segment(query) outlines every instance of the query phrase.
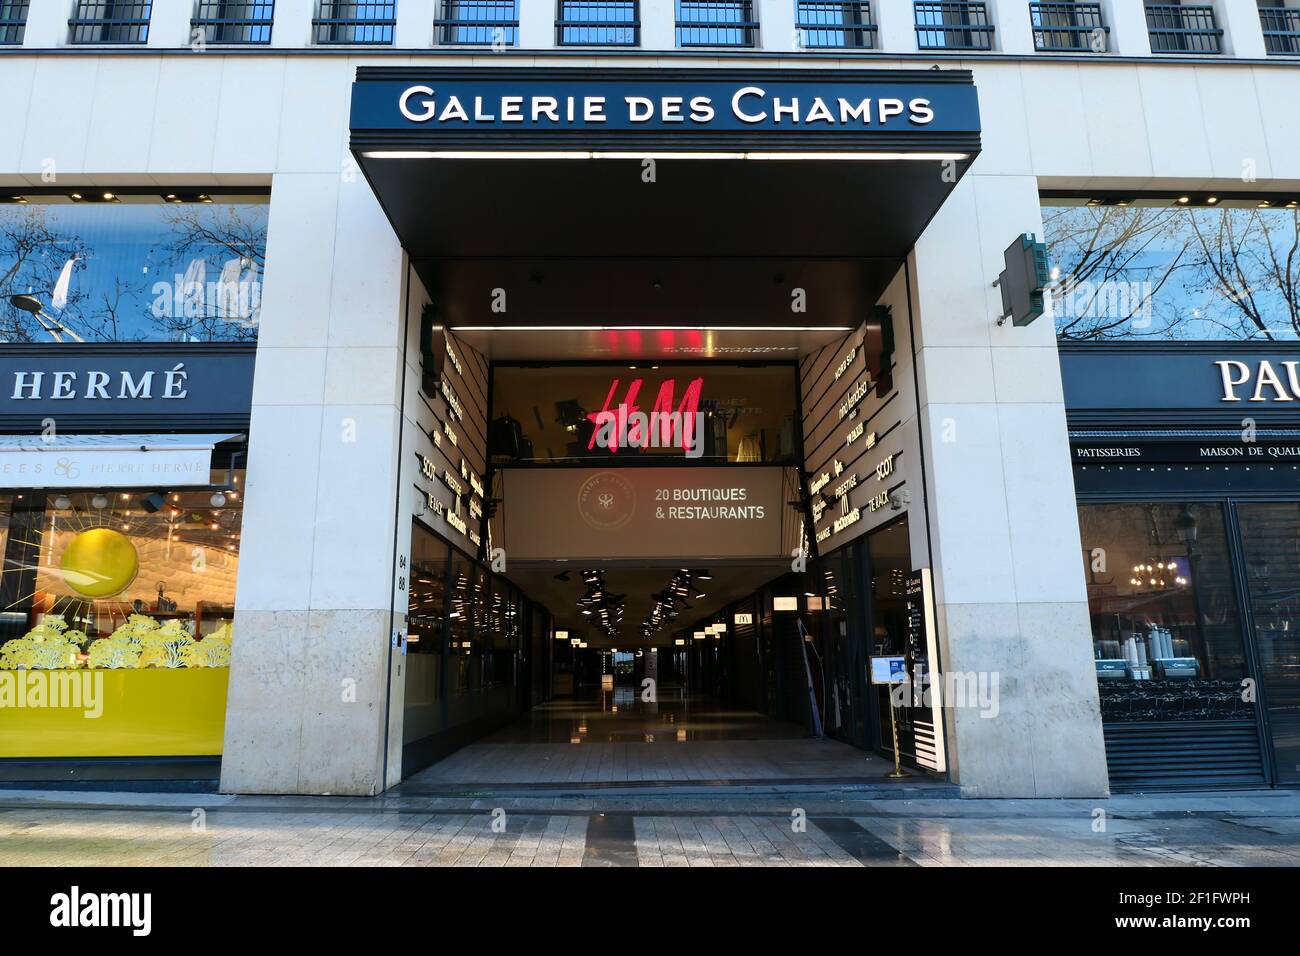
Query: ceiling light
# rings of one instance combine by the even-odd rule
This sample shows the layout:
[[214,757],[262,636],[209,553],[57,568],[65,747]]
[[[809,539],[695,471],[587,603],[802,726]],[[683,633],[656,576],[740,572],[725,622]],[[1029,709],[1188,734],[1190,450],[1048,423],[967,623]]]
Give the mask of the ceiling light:
[[215,491],[210,498],[210,504],[215,508],[220,508],[225,506],[227,502],[226,495],[220,491]]
[[1187,205],[1190,201],[1190,197],[1186,196],[1182,196],[1177,198],[1177,203],[1183,205]]
[[1216,196],[1209,196],[1206,200],[1207,204],[1212,205],[1217,204],[1220,199]]

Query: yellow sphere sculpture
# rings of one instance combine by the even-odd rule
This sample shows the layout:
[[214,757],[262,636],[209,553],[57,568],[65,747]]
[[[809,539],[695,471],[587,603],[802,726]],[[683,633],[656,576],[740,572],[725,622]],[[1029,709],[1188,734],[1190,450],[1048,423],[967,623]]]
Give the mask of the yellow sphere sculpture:
[[139,558],[135,547],[127,537],[109,528],[95,528],[77,534],[64,550],[60,560],[60,568],[65,582],[77,593],[90,598],[107,598],[122,592],[134,581],[139,569]]

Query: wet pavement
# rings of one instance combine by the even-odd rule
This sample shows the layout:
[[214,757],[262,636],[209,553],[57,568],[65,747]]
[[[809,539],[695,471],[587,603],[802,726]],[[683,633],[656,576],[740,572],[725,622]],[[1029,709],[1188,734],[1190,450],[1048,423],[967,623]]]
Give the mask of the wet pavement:
[[0,794],[0,866],[248,866],[989,866],[1300,866],[1300,794],[1286,791],[1115,797],[1105,800],[864,800],[850,791],[723,795],[607,797],[242,797],[172,794],[87,794],[11,791]]

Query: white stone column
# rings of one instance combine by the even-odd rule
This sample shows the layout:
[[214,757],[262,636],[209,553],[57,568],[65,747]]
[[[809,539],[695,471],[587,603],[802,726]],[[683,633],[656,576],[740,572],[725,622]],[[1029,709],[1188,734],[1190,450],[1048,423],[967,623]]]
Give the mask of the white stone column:
[[876,22],[878,26],[877,41],[878,48],[887,53],[900,53],[915,52],[917,48],[914,7],[911,0],[874,0],[873,7]]
[[794,0],[755,0],[754,8],[759,26],[759,48],[768,51],[793,51],[797,49],[795,33],[795,19]]
[[[299,48],[310,45],[312,33],[311,21],[315,15],[317,7],[317,0],[276,0],[271,42],[272,47]],[[399,9],[399,26],[402,13]]]
[[995,27],[994,48],[1003,52],[1019,54],[1034,53],[1034,46],[1029,9],[1029,0],[991,0],[989,5]]
[[1037,183],[1031,175],[967,175],[951,195],[914,248],[912,259],[921,412],[942,669],[949,674],[988,674],[998,688],[997,708],[949,707],[945,710],[952,773],[966,795],[984,797],[1084,797],[1107,793],[1107,775],[1059,365],[1052,319],[1046,314],[1028,327],[995,326],[1001,298],[991,284],[1002,268],[1002,250],[1024,232],[1042,233]]
[[404,255],[364,177],[308,172],[274,176],[267,244],[267,261],[251,419],[244,523],[221,787],[229,792],[376,794],[396,775],[384,752],[389,687],[401,657],[390,655],[391,629],[405,624],[392,616],[398,531],[409,535],[409,521],[396,523],[403,354]]
[[556,0],[518,0],[519,24],[519,48],[524,49],[546,49],[555,47],[555,24],[557,9]]
[[671,50],[675,48],[676,40],[675,28],[676,8],[676,0],[642,0],[640,7],[641,29],[641,47],[650,50]]
[[1145,5],[1141,0],[1104,0],[1102,5],[1104,21],[1110,28],[1107,45],[1110,52],[1126,56],[1146,56],[1151,54],[1151,47],[1146,18]]
[[27,15],[23,47],[46,49],[68,45],[69,37],[69,28],[68,21],[73,9],[70,3],[52,2],[38,3],[30,4]]
[[1214,4],[1219,25],[1224,31],[1223,45],[1224,53],[1234,57],[1264,59],[1267,54],[1258,7],[1255,0],[1218,0]]
[[396,13],[397,23],[394,34],[394,45],[400,49],[426,49],[434,45],[434,21],[439,14],[440,0],[402,0],[397,4]]
[[171,0],[171,2],[156,2],[152,4],[147,44],[151,48],[177,49],[191,46],[191,20],[195,7],[193,0]]

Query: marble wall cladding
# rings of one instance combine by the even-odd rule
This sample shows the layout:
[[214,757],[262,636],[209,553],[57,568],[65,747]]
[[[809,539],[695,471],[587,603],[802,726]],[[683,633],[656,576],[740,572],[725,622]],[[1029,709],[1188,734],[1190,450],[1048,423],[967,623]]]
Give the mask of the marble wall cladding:
[[932,563],[941,634],[943,672],[996,678],[1000,700],[995,717],[982,707],[957,707],[946,716],[954,779],[973,796],[1080,796],[1106,793],[1107,777],[1084,588],[1079,560],[1079,535],[1057,355],[1049,315],[1026,328],[996,325],[997,299],[991,284],[1002,266],[1002,250],[1020,234],[1041,231],[1036,179],[1029,177],[970,174],[915,247],[918,365],[932,536]]
[[389,633],[390,611],[385,610],[239,611],[235,620],[237,666],[232,667],[221,789],[226,792],[373,795],[384,790],[384,735],[390,642],[371,638]]

